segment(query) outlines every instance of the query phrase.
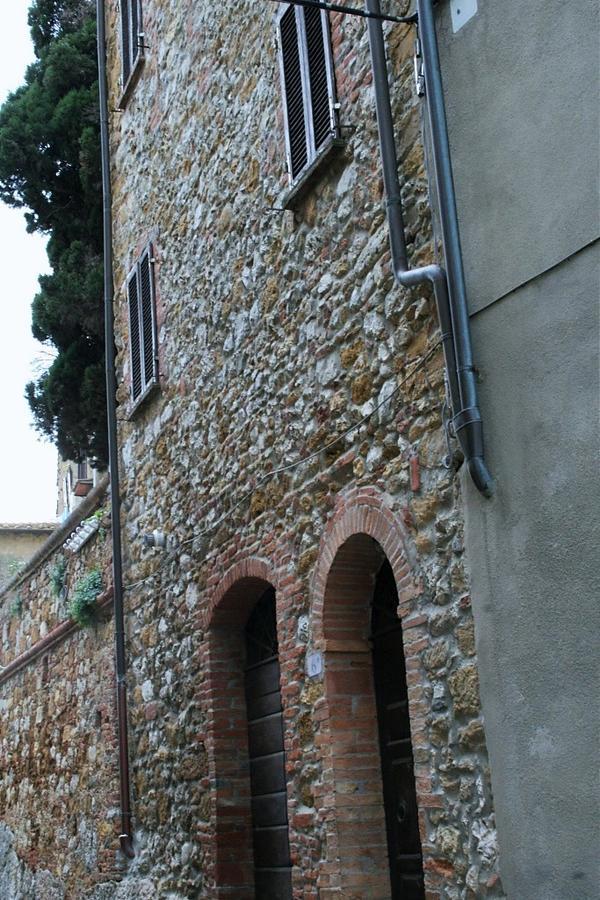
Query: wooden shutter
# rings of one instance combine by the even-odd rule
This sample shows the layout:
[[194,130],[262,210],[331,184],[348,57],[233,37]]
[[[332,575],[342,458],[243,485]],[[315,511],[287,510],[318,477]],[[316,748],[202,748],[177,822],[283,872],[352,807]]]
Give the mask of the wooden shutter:
[[315,8],[295,6],[290,3],[279,18],[280,67],[281,71],[288,166],[292,181],[296,180],[302,172],[312,164],[321,149],[327,145],[330,139],[338,136],[334,113],[334,77],[328,17],[325,11]]
[[140,28],[140,19],[139,0],[129,0],[131,13],[131,68],[133,69],[136,60],[139,54],[140,46],[140,40],[139,36]]
[[121,24],[122,46],[122,58],[123,80],[123,86],[127,83],[131,70],[131,31],[130,0],[121,0]]
[[122,51],[123,86],[126,85],[140,52],[140,35],[141,13],[139,0],[121,0],[121,17]]
[[297,17],[294,5],[290,5],[280,19],[280,40],[285,119],[290,171],[293,179],[305,167],[308,157],[305,108]]
[[130,274],[127,286],[129,313],[130,335],[131,379],[133,400],[137,399],[142,393],[143,385],[139,312],[138,266],[136,265]]
[[332,131],[331,118],[331,94],[328,74],[327,55],[329,48],[329,39],[327,18],[322,10],[307,7],[303,9],[306,34],[306,48],[310,85],[310,91],[312,126],[315,152],[319,150],[331,135]]
[[141,341],[142,346],[144,383],[145,387],[156,380],[156,372],[155,309],[151,259],[152,251],[150,245],[144,253],[140,261],[140,301]]
[[131,377],[132,399],[136,402],[158,379],[156,322],[152,250],[152,246],[148,245],[128,277],[127,286],[130,332]]

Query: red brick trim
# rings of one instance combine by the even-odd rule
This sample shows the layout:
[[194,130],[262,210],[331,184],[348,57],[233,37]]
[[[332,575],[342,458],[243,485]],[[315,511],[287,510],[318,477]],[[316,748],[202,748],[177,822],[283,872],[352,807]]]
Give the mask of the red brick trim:
[[[389,896],[390,890],[374,690],[368,641],[369,605],[375,577],[385,554],[394,572],[399,594],[399,614],[403,619],[413,745],[419,747],[424,740],[425,703],[419,641],[426,635],[421,619],[407,616],[418,586],[406,556],[407,537],[403,525],[390,508],[386,496],[374,488],[357,488],[340,495],[321,542],[311,590],[312,629],[315,647],[323,651],[325,695],[321,712],[321,741],[326,757],[321,814],[330,823],[326,868],[336,867],[342,896]],[[430,805],[427,790],[431,774],[426,764],[414,764],[420,810]],[[421,815],[422,837],[425,822]]]

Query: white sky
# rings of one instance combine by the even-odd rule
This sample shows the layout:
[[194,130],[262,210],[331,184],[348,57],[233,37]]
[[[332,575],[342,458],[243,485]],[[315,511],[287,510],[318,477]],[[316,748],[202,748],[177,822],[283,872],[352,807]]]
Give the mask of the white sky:
[[[0,269],[2,276],[0,339],[0,523],[56,521],[56,474],[57,452],[51,444],[41,441],[33,429],[28,405],[24,397],[25,384],[36,377],[39,370],[34,361],[47,351],[30,336],[30,304],[37,290],[37,276],[48,269],[44,240],[39,235],[27,235],[22,212],[0,204]],[[27,11],[31,0],[11,0],[2,4],[2,26],[0,30],[0,104],[8,93],[22,83],[26,66],[34,58],[27,25]]]

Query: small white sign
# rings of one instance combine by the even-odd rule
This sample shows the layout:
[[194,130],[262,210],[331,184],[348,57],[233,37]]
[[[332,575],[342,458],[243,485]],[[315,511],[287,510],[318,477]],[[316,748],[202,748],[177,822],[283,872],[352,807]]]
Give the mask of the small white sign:
[[321,674],[323,670],[323,657],[320,651],[310,653],[306,655],[306,672],[309,678],[315,677]]
[[451,17],[453,33],[457,33],[477,12],[477,0],[451,0],[450,6],[451,12]]
[[297,631],[297,636],[300,641],[304,643],[308,642],[310,635],[309,618],[306,614],[300,616],[298,620]]

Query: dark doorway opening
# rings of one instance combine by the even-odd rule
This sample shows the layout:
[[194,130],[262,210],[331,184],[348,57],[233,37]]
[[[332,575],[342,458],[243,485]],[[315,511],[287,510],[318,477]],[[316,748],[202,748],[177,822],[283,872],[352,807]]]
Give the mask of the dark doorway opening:
[[385,560],[377,575],[371,608],[371,641],[386,826],[392,896],[392,900],[424,900],[424,881],[408,703],[408,696],[401,622],[397,616],[398,596],[394,577],[390,564]]
[[269,588],[258,601],[247,623],[245,633],[246,654],[245,687],[249,741],[250,783],[255,882],[255,895],[258,900],[292,900],[291,862],[289,844],[285,761],[275,598],[275,589]]

